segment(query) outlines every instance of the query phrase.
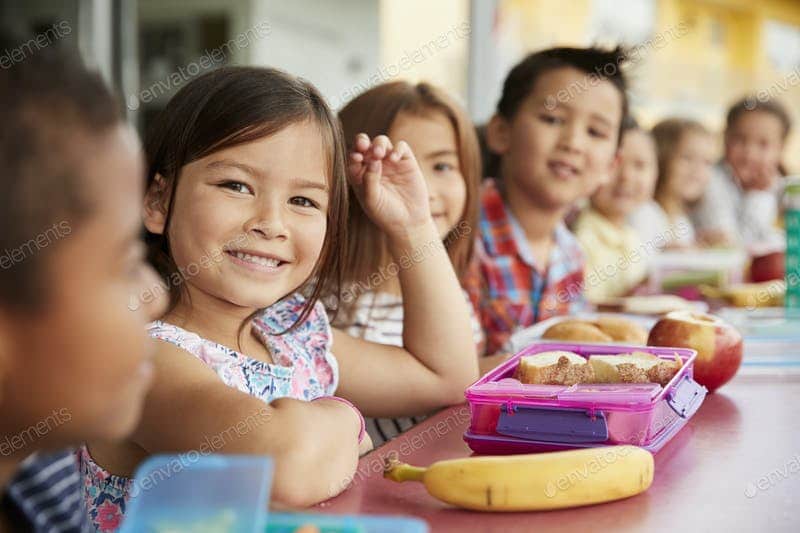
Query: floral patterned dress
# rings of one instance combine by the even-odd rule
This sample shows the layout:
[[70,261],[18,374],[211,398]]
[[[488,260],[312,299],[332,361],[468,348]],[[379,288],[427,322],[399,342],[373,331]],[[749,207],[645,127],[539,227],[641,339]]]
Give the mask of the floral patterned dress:
[[[289,328],[298,318],[305,302],[302,296],[294,295],[266,309],[253,320],[253,330],[261,342],[268,348],[274,363],[268,363],[254,359],[174,325],[159,321],[153,323],[147,328],[151,337],[172,343],[185,350],[213,369],[226,385],[255,396],[268,403],[277,398],[287,397],[309,401],[319,397],[333,395],[338,383],[338,365],[331,352],[332,334],[325,309],[318,301],[306,320],[294,330],[283,335],[275,334]],[[133,479],[111,474],[93,460],[87,447],[83,446],[77,452],[83,480],[83,497],[93,525],[98,532],[115,531],[121,524],[133,484]]]

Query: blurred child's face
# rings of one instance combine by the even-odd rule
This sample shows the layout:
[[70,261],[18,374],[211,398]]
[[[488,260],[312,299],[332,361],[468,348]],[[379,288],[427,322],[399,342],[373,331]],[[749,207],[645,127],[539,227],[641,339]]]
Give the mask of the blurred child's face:
[[755,110],[741,114],[726,134],[726,160],[733,168],[737,176],[746,188],[750,182],[756,181],[762,176],[772,177],[777,174],[783,147],[783,127],[781,121],[773,114],[762,111]]
[[714,146],[711,136],[702,132],[686,131],[682,136],[676,147],[674,155],[668,166],[667,188],[669,193],[680,198],[686,202],[693,202],[699,200],[705,191],[710,179],[714,158]]
[[463,214],[466,202],[466,184],[461,172],[458,145],[455,131],[451,122],[444,113],[434,111],[424,118],[415,114],[401,113],[395,118],[388,136],[395,142],[402,140],[408,143],[415,155],[425,177],[429,193],[430,207],[440,235],[443,239],[457,225]]
[[[553,70],[542,75],[509,124],[502,120],[496,132],[489,128],[489,143],[492,150],[503,157],[503,168],[515,185],[525,192],[531,201],[546,209],[560,209],[568,207],[577,200],[592,194],[611,172],[617,148],[617,137],[622,116],[622,98],[616,87],[606,79],[592,84],[587,74],[577,69],[567,67]],[[569,98],[557,101],[555,96],[569,92]],[[551,111],[545,104],[555,102],[556,106]]]
[[626,216],[642,203],[646,201],[652,197],[657,175],[657,156],[654,142],[651,136],[639,129],[633,129],[624,134],[620,150],[620,158],[616,172],[609,183],[602,185],[592,197],[592,205],[599,211],[605,215],[614,218]]
[[[91,212],[73,226],[69,219],[54,222],[61,224],[63,238],[50,244],[54,248],[39,253],[49,253],[44,274],[48,284],[42,313],[10,317],[16,345],[12,347],[11,368],[0,388],[3,427],[12,433],[36,426],[36,445],[59,446],[95,439],[117,439],[127,436],[137,424],[151,375],[151,341],[145,331],[147,321],[163,311],[163,301],[129,310],[130,298],[154,287],[158,282],[156,275],[145,263],[141,231],[141,211],[137,196],[142,194],[143,170],[139,142],[129,128],[120,126],[100,140],[86,141],[84,194],[89,201]],[[22,438],[34,440],[29,430]]]
[[[319,127],[310,121],[290,125],[267,137],[212,153],[183,167],[172,204],[172,216],[168,235],[173,259],[185,276],[190,296],[197,291],[244,308],[257,309],[266,307],[299,288],[310,276],[321,252],[326,233],[329,190],[326,156]],[[162,214],[148,211],[145,222],[150,232],[161,233],[165,230]]]

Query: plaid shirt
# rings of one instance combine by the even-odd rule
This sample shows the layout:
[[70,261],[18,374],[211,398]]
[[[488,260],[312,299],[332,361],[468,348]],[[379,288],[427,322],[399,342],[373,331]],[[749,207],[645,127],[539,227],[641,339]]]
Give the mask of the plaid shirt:
[[570,314],[583,309],[585,302],[583,293],[584,257],[577,240],[564,224],[558,224],[553,233],[555,242],[545,268],[537,266],[523,230],[506,206],[494,180],[486,179],[481,190],[480,235],[476,242],[475,257],[464,279],[464,284],[486,334],[486,354],[493,354],[500,351],[513,333],[552,316]]

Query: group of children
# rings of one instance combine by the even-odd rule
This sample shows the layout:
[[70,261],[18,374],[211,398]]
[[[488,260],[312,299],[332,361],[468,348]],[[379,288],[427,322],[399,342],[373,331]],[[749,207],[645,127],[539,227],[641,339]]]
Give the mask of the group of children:
[[724,135],[724,156],[717,164],[714,139],[710,131],[697,121],[681,118],[668,118],[658,123],[649,131],[642,129],[630,119],[624,128],[616,166],[609,182],[598,188],[578,217],[574,229],[587,257],[585,293],[590,301],[599,302],[636,293],[646,281],[651,251],[667,249],[688,251],[712,247],[736,247],[757,255],[757,251],[782,246],[782,234],[777,227],[783,171],[781,160],[782,149],[790,130],[790,119],[785,109],[777,102],[743,99],[732,106],[728,113]]
[[[0,248],[30,250],[0,278],[0,402],[3,452],[0,462],[0,526],[26,525],[39,531],[114,531],[122,524],[136,466],[150,454],[201,451],[271,455],[277,465],[272,494],[276,504],[303,508],[334,496],[346,488],[361,454],[413,425],[428,412],[462,402],[465,387],[507,357],[506,344],[513,333],[547,317],[579,311],[601,289],[583,283],[586,270],[637,242],[629,220],[647,219],[634,227],[663,232],[678,224],[689,227],[669,247],[752,238],[742,213],[765,214],[754,206],[776,188],[780,150],[790,125],[776,103],[730,112],[726,133],[726,158],[714,170],[711,135],[696,122],[669,119],[648,133],[629,118],[626,78],[620,69],[588,86],[582,80],[625,58],[620,49],[556,48],[527,55],[507,76],[497,110],[484,131],[494,175],[484,173],[477,134],[464,109],[442,90],[426,83],[391,82],[367,90],[334,115],[313,84],[271,68],[224,67],[189,81],[170,101],[141,148],[107,88],[68,51],[53,46],[0,73],[3,127],[0,137],[4,192],[0,197]],[[717,215],[693,227],[694,210],[719,209],[719,200],[702,196],[708,182],[737,200],[735,218],[742,226],[720,226]],[[24,248],[42,229],[61,221],[70,229],[67,236],[38,249]],[[639,267],[614,278],[601,292],[626,293],[639,284],[646,271]],[[565,223],[575,206],[588,199],[589,205],[575,220],[576,237]],[[553,106],[553,96],[578,85],[587,87]],[[67,421],[51,420],[52,411],[62,412]]]

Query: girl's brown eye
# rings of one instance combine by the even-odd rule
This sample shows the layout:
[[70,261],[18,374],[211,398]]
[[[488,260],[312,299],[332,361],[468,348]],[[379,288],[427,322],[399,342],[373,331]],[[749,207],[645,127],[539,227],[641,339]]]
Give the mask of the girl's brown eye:
[[219,186],[239,193],[246,194],[252,194],[253,192],[251,188],[248,185],[241,182],[231,181],[227,181],[220,184]]
[[309,199],[305,197],[296,196],[291,198],[290,201],[293,205],[297,205],[303,207],[314,208],[318,207],[316,203]]

